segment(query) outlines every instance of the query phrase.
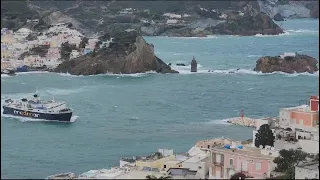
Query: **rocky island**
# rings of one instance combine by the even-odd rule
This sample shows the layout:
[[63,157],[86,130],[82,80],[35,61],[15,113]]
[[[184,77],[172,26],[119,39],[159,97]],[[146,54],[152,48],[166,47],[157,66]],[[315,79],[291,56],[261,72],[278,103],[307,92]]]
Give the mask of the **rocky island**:
[[256,66],[254,69],[254,71],[265,73],[280,72],[291,73],[289,74],[296,73],[304,73],[302,72],[314,73],[318,71],[318,65],[317,67],[318,60],[312,57],[305,55],[294,53],[285,53],[282,55],[273,57],[269,56],[259,58],[256,62]]
[[[127,32],[123,31],[112,35],[104,35],[105,40],[108,39],[106,46],[101,48],[97,47],[92,53],[75,58],[71,60],[66,60],[55,69],[55,72],[65,73],[69,73],[75,75],[90,75],[110,73],[115,74],[123,74],[144,73],[148,71],[155,71],[159,73],[179,73],[176,71],[171,69],[171,67],[155,56],[154,51],[154,47],[152,44],[148,44],[138,32],[134,31]],[[103,42],[99,41],[97,44]]]

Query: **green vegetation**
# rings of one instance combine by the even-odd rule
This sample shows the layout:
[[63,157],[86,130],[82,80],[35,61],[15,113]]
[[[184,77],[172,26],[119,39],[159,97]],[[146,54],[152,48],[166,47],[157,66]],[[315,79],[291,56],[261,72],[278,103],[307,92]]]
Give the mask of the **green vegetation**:
[[171,179],[171,177],[169,176],[162,176],[158,178],[156,176],[152,175],[148,175],[147,174],[146,179]]
[[246,179],[246,175],[240,172],[236,173],[229,178],[232,179],[239,180],[241,178],[242,179]]
[[28,7],[27,2],[28,1],[1,1],[1,28],[5,27],[11,29],[16,30],[20,28],[24,25],[26,24],[27,19],[38,19],[40,18],[39,14],[35,11],[33,11]]
[[278,164],[275,170],[276,171],[285,173],[285,178],[288,179],[294,179],[295,175],[295,166],[296,166],[301,162],[305,160],[308,154],[300,150],[295,150],[291,149],[289,150],[281,149],[279,153],[280,155],[274,159],[274,163]]
[[259,147],[261,144],[263,147],[263,148],[267,145],[271,146],[271,148],[274,144],[275,138],[271,129],[269,128],[271,127],[267,124],[261,125],[256,135],[255,142],[254,142],[256,147]]

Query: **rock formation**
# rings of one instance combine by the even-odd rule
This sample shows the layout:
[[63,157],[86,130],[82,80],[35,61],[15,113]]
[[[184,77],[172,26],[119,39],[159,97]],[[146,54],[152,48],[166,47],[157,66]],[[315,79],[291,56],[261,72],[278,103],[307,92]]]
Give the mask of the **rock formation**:
[[56,68],[55,71],[56,72],[68,73],[76,75],[89,75],[109,73],[121,74],[143,73],[149,71],[155,71],[159,73],[179,73],[171,69],[171,67],[155,56],[154,52],[153,45],[149,44],[135,31],[127,32],[123,31],[116,34],[112,35],[113,39],[108,47],[104,47],[100,49],[95,49],[94,52],[88,55],[84,55],[74,59],[65,61]]
[[232,19],[228,19],[225,23],[221,23],[214,27],[206,28],[211,31],[215,34],[237,35],[240,35],[247,36],[259,34],[268,35],[277,35],[283,33],[283,31],[278,25],[274,23],[270,17],[264,13],[258,13],[252,16],[248,15],[240,16],[236,16]]
[[284,19],[280,13],[278,13],[272,18],[276,21],[284,21]]
[[267,57],[262,57],[256,61],[256,66],[254,69],[255,71],[265,73],[277,72],[278,71],[288,73],[302,73],[304,72],[313,73],[319,70],[318,69],[317,65],[318,61],[314,58],[306,55],[295,54],[297,55],[294,57],[286,57],[282,58],[278,56],[274,57],[266,56]]

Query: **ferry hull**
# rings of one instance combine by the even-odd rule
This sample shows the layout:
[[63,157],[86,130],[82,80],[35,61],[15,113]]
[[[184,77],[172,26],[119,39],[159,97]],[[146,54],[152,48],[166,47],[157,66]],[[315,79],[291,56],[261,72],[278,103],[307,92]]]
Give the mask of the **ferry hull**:
[[3,114],[7,114],[15,116],[26,117],[36,119],[40,119],[56,121],[69,122],[72,116],[72,112],[65,113],[59,114],[51,114],[41,113],[29,111],[24,111],[19,109],[15,109],[13,108],[3,106]]

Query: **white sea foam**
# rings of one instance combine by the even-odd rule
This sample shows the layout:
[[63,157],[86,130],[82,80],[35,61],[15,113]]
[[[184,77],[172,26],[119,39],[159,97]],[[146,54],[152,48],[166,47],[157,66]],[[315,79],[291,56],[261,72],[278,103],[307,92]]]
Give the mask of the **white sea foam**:
[[229,75],[237,74],[241,74],[260,75],[268,75],[279,74],[284,75],[288,77],[294,77],[303,75],[306,76],[319,76],[319,71],[316,72],[312,74],[313,73],[306,73],[308,72],[302,73],[295,73],[291,74],[282,72],[278,72],[268,73],[257,72],[251,69],[235,69],[217,70],[211,70],[207,69],[200,65],[199,67],[198,65],[198,72],[190,72],[190,70],[191,66],[178,66],[172,65],[172,68],[177,71],[181,74],[231,74]]
[[35,119],[26,117],[16,116],[5,114],[4,115],[2,111],[1,116],[4,117],[11,119],[16,119],[21,122],[50,122],[65,123],[72,123],[76,121],[79,116],[72,116],[70,120],[70,122],[63,121],[53,120],[39,119]]
[[48,88],[41,90],[39,90],[39,93],[43,95],[65,95],[79,93],[84,91],[89,88],[91,88],[86,86],[85,87],[69,89],[65,89],[53,88]]
[[220,124],[221,126],[221,124],[224,125],[230,125],[232,124],[228,123],[228,120],[230,120],[233,118],[228,118],[226,119],[220,119],[210,120],[203,123],[201,124],[210,125]]
[[246,57],[262,57],[264,55],[249,55]]
[[278,35],[268,35],[256,34],[255,37],[270,37],[277,36],[281,36],[294,35],[287,31],[283,31],[285,32]]
[[[86,76],[92,77],[107,76],[125,77],[141,77],[146,76],[152,74],[156,74],[156,72],[154,71],[148,71],[144,73],[125,74],[116,74],[110,73],[102,74],[92,75],[88,75]],[[78,77],[86,77],[83,75],[72,75],[68,73],[57,73],[62,76]]]
[[290,30],[286,30],[286,32],[297,33],[314,34],[319,34],[319,30],[314,30],[304,29],[292,30],[288,29]]

